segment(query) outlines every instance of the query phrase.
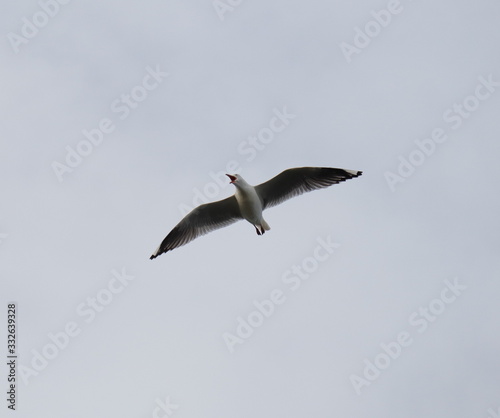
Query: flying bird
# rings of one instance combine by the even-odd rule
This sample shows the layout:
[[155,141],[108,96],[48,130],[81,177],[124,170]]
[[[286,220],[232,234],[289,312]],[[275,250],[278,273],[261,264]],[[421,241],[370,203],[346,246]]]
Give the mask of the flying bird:
[[263,218],[262,212],[266,209],[277,205],[291,198],[307,192],[323,188],[360,176],[363,172],[337,168],[303,167],[288,169],[269,180],[256,186],[249,185],[239,174],[226,174],[236,189],[236,193],[232,196],[222,200],[198,206],[185,216],[172,230],[165,238],[149,259],[153,259],[162,254],[184,245],[198,237],[212,231],[229,225],[237,221],[245,219],[254,226],[258,235],[262,235],[271,228]]

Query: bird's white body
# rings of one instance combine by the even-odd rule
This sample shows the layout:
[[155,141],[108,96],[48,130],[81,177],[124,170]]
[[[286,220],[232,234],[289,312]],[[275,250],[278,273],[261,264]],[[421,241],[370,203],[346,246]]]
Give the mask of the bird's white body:
[[259,235],[263,234],[266,230],[270,230],[269,226],[263,218],[263,207],[262,202],[254,187],[247,183],[244,179],[239,176],[232,176],[236,178],[236,180],[231,181],[236,187],[235,197],[237,201],[242,217],[255,226],[256,230]]

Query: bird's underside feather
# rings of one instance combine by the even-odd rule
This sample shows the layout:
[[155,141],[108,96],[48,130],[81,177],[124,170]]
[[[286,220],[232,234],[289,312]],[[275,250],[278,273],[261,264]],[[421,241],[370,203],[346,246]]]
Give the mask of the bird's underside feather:
[[363,172],[334,168],[306,167],[294,168],[286,170],[269,180],[255,187],[256,190],[261,199],[264,209],[277,205],[291,198],[310,191],[328,187],[346,180],[360,176]]
[[206,234],[212,231],[229,225],[239,220],[243,219],[240,214],[238,204],[235,197],[231,197],[211,203],[201,205],[194,209],[179,222],[165,238],[157,249],[149,259],[153,259],[163,253],[184,245],[198,237]]

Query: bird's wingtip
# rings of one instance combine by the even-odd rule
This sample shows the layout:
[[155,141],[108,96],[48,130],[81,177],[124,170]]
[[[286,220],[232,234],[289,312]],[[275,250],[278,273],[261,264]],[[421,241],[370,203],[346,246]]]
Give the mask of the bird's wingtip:
[[150,260],[153,260],[154,259],[163,253],[164,252],[160,252],[160,248],[159,248],[150,256]]
[[161,244],[153,253],[150,257],[150,260],[152,260],[154,259],[165,252],[161,250]]
[[353,177],[357,177],[362,175],[363,173],[362,171],[354,170],[344,170],[347,172],[353,176]]

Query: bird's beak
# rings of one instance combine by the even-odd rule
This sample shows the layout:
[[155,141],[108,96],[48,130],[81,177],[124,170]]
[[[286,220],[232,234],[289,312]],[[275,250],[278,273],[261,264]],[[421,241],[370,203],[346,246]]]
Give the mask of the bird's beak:
[[237,180],[235,176],[228,174],[225,175],[228,176],[230,180],[230,183],[234,183]]

